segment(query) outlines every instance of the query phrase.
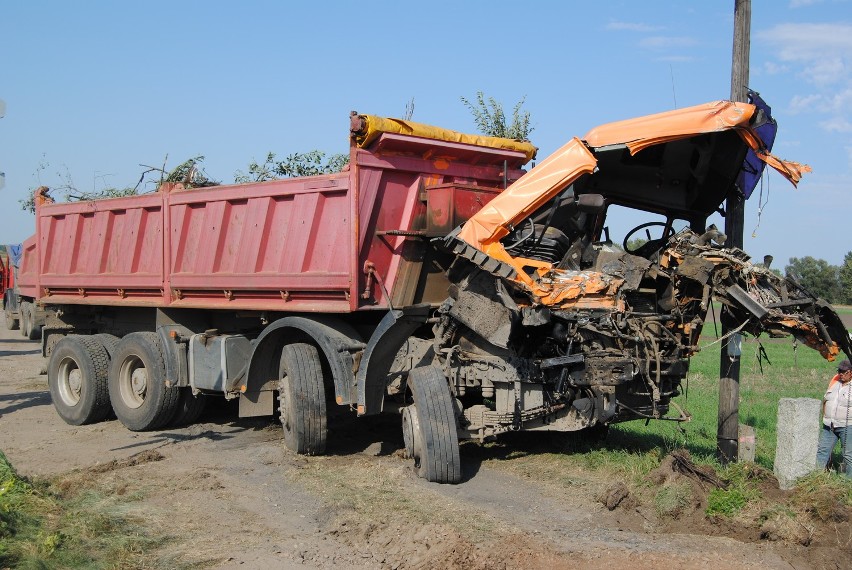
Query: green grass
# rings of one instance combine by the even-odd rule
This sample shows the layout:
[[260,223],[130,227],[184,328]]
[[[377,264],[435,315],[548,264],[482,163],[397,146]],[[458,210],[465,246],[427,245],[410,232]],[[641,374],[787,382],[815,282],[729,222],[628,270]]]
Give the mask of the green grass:
[[65,483],[57,487],[45,481],[31,481],[18,475],[4,454],[0,450],[0,568],[40,569],[65,568],[105,569],[110,568],[153,568],[158,566],[148,553],[164,543],[165,539],[151,534],[145,522],[132,514],[126,503],[127,498],[103,494],[92,488]]
[[[771,470],[775,454],[776,430],[778,401],[782,398],[821,398],[829,381],[836,369],[836,364],[825,361],[819,353],[802,345],[795,347],[790,339],[761,339],[768,358],[761,359],[758,354],[759,344],[756,339],[746,338],[742,346],[740,390],[739,422],[754,427],[756,434],[756,463]],[[637,443],[646,440],[644,447],[662,444],[665,448],[686,447],[696,460],[715,462],[718,415],[720,352],[721,343],[711,344],[712,339],[703,339],[700,346],[705,347],[691,360],[689,376],[683,386],[684,393],[673,401],[692,415],[692,421],[681,424],[653,421],[646,426],[643,421],[615,425],[610,438],[619,442],[627,437]]]
[[833,305],[833,306],[835,310],[838,314],[852,314],[852,306],[846,305]]

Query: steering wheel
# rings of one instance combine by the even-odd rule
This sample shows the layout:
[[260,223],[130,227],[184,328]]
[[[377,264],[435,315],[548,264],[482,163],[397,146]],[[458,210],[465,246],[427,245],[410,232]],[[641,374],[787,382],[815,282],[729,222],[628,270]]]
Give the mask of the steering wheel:
[[[627,253],[643,257],[647,257],[660,249],[663,245],[675,232],[667,223],[663,222],[654,221],[638,225],[628,232],[624,239],[622,246]],[[647,241],[640,246],[632,250],[627,246],[632,236],[643,229],[645,230]],[[665,235],[659,238],[652,238],[649,228],[656,227],[669,228]]]

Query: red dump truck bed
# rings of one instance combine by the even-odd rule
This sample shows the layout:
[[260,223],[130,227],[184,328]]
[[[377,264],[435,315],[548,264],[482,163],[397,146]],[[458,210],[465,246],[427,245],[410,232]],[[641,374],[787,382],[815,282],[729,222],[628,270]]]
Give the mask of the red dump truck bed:
[[[379,133],[365,150],[353,143],[348,171],[330,175],[196,189],[164,184],[158,192],[138,196],[83,202],[41,205],[37,210],[36,235],[25,242],[20,288],[45,304],[119,305],[307,312],[345,312],[388,306],[387,291],[395,308],[427,299],[432,288],[435,303],[446,298],[446,287],[431,285],[417,253],[407,254],[408,243],[431,236],[442,236],[486,204],[506,182],[521,176],[520,168],[530,157],[523,152],[433,139],[401,133]],[[445,283],[443,273],[432,272],[432,279]]]

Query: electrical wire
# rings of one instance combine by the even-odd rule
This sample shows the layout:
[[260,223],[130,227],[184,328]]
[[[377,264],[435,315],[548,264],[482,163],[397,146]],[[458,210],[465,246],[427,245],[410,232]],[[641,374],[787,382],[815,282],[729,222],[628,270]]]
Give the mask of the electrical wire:
[[[765,170],[760,179],[760,191],[758,201],[757,222],[751,237],[756,239],[757,235],[757,231],[760,227],[762,214],[765,207],[768,203],[770,194],[769,187],[769,179]],[[763,201],[764,179],[766,180],[766,202]]]

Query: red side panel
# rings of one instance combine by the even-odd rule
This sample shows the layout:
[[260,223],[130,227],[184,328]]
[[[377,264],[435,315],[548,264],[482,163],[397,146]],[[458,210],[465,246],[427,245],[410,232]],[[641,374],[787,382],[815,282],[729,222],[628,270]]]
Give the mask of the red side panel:
[[[387,309],[388,301],[385,292],[400,305],[410,301],[412,291],[421,275],[422,239],[427,238],[427,217],[435,217],[437,206],[428,213],[426,204],[432,188],[461,188],[482,190],[447,194],[456,200],[463,193],[470,200],[486,203],[494,196],[504,181],[518,179],[524,172],[510,166],[524,159],[519,153],[383,134],[370,151],[359,149],[352,153],[352,167],[358,181],[359,256],[357,266],[361,272],[359,291],[370,291],[366,299],[359,294],[358,300],[363,308],[373,307]],[[459,209],[447,214],[444,223],[449,225],[456,216],[465,219],[472,206],[458,202]],[[367,278],[364,273],[364,267],[372,267],[377,277]],[[420,231],[423,237],[411,235]]]
[[38,266],[37,252],[38,253],[36,238],[32,236],[22,243],[22,255],[19,266],[17,278],[18,290],[21,295],[34,298],[38,297],[38,281],[39,275],[37,270]]
[[176,189],[143,196],[79,203],[46,205],[39,208],[40,285],[44,303],[135,305],[301,311],[350,311],[351,268],[354,249],[348,173],[336,175],[190,190]]
[[351,280],[351,253],[354,248],[348,173],[336,175],[294,179],[231,187],[173,192],[169,195],[171,232],[169,249],[171,302],[173,306],[232,307],[271,310],[294,310],[348,311]]
[[25,242],[24,275],[29,294],[47,304],[130,305],[270,311],[342,313],[365,308],[388,308],[387,292],[401,304],[416,302],[414,291],[420,280],[427,215],[426,189],[444,184],[461,190],[445,197],[452,202],[455,195],[468,197],[447,213],[446,227],[466,217],[490,198],[504,181],[519,177],[523,173],[512,166],[525,158],[518,152],[387,135],[380,137],[373,150],[352,149],[348,172],[259,183],[185,190],[168,184],[157,193],[131,197],[61,204],[42,204],[37,207],[37,237]]
[[[71,298],[71,302],[92,303],[101,298],[125,299],[138,304],[157,304],[162,297],[163,267],[162,259],[164,226],[162,197],[158,194],[128,198],[41,206],[38,212],[39,286],[44,297]],[[22,266],[26,275],[33,265],[27,257],[26,246]]]

